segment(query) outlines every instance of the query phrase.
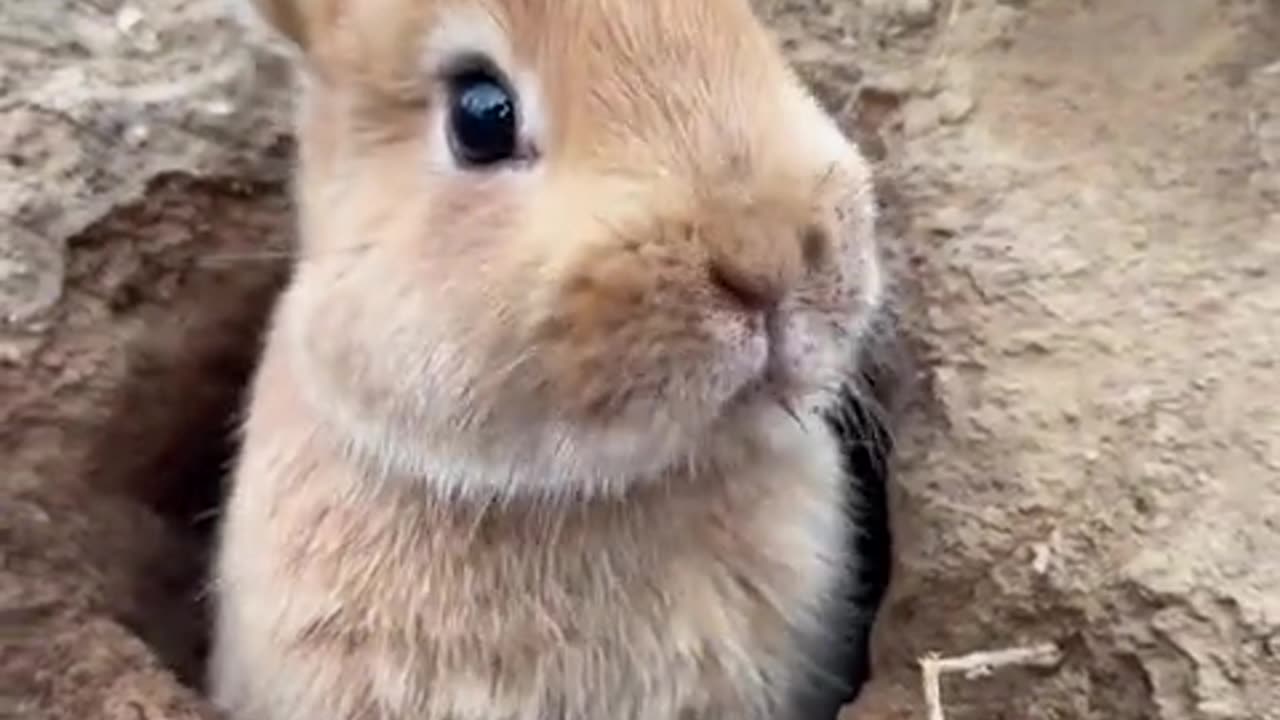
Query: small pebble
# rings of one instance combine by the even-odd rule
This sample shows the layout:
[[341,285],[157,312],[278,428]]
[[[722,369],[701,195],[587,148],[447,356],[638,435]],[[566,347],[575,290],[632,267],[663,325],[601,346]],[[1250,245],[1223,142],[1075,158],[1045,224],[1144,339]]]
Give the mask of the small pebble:
[[938,106],[938,116],[941,121],[948,124],[953,124],[963,121],[971,114],[975,106],[973,98],[967,94],[953,90],[946,90],[937,97],[935,101]]
[[147,53],[155,52],[161,48],[158,35],[145,24],[145,16],[141,10],[134,5],[126,4],[115,14],[115,25],[118,32],[136,48]]
[[137,123],[132,125],[125,131],[124,136],[125,141],[131,146],[136,148],[144,145],[150,136],[150,130],[145,124]]
[[220,117],[230,116],[234,111],[234,106],[229,100],[223,99],[215,99],[204,104],[204,109],[208,114]]
[[115,19],[117,29],[122,33],[127,34],[131,33],[143,20],[144,16],[140,9],[132,5],[124,5],[117,13]]
[[911,24],[921,24],[929,22],[933,18],[935,7],[934,0],[902,0],[901,6],[899,10],[901,17],[907,22]]

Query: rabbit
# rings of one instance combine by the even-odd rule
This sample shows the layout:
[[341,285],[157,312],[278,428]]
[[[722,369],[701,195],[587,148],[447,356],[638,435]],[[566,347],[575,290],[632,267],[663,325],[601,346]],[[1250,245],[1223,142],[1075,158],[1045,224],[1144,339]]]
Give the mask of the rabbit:
[[885,296],[870,165],[803,84],[748,0],[250,0],[257,17],[291,50],[298,75],[296,199],[299,248],[288,285],[276,302],[250,390],[211,580],[215,609],[208,692],[230,720],[762,720],[832,718],[849,695],[843,672],[853,620],[848,597],[859,563],[855,553],[857,486],[848,462],[851,439],[831,417],[848,417],[862,348]]

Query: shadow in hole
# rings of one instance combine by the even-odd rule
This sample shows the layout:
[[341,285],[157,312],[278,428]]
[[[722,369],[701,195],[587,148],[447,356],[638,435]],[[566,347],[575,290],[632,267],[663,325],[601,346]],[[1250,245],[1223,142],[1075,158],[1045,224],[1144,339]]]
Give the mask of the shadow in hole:
[[822,639],[821,655],[801,699],[802,717],[818,720],[834,720],[843,706],[854,701],[872,675],[869,646],[872,627],[890,578],[892,545],[887,496],[889,461],[893,448],[891,426],[900,389],[902,350],[894,335],[886,333],[877,340],[883,344],[866,348],[859,387],[844,388],[834,409],[827,414],[827,422],[840,440],[847,479],[852,489],[846,510],[855,531],[847,556],[851,566],[843,596],[842,627],[829,628],[829,636]]
[[889,457],[894,448],[886,418],[871,411],[866,401],[850,401],[847,417],[834,421],[845,440],[845,461],[849,474],[857,480],[859,491],[856,496],[857,507],[852,510],[858,531],[855,540],[853,553],[859,564],[851,593],[851,601],[856,610],[854,645],[858,655],[848,670],[855,694],[871,676],[868,646],[873,622],[890,579],[892,560],[892,544],[887,497]]
[[134,579],[132,597],[115,599],[118,620],[138,635],[187,685],[200,688],[208,643],[207,572],[224,478],[237,449],[236,430],[244,394],[251,379],[274,298],[283,286],[285,270],[262,265],[225,272],[197,273],[170,306],[147,308],[144,336],[127,350],[126,377],[113,397],[101,429],[89,448],[83,475],[98,490],[121,495],[150,509],[164,520],[168,533],[153,559],[136,559],[129,571]]

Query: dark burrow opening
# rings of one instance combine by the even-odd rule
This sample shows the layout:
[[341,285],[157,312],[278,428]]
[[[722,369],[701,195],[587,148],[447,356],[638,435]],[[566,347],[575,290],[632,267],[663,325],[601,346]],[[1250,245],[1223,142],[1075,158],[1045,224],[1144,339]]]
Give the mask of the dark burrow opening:
[[[129,496],[162,518],[169,531],[170,554],[182,556],[172,570],[140,580],[163,607],[148,607],[118,618],[146,642],[186,685],[203,687],[209,623],[208,565],[228,468],[236,451],[236,425],[272,304],[288,274],[282,243],[263,238],[264,233],[287,235],[288,215],[280,187],[260,187],[239,195],[224,186],[182,184],[167,201],[190,215],[206,212],[210,194],[225,204],[216,228],[157,265],[170,283],[167,297],[149,296],[152,277],[138,277],[143,331],[126,351],[128,369],[89,452],[87,471],[106,491]],[[863,486],[856,551],[862,562],[852,600],[868,618],[864,626],[831,629],[833,633],[852,633],[859,647],[868,645],[870,622],[889,580],[891,549],[886,491],[888,457],[892,449],[885,412],[894,377],[872,358],[867,364],[866,383],[848,414],[831,420],[848,439],[846,461]],[[847,662],[849,688],[861,688],[871,671],[865,652]],[[127,222],[146,224],[145,212]],[[157,258],[176,251],[156,250]],[[256,218],[249,224],[237,221],[241,217]]]

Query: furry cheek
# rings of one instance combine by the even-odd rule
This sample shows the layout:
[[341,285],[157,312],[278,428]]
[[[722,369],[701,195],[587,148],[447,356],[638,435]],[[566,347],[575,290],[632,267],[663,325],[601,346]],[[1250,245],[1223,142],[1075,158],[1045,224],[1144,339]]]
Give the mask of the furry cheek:
[[693,432],[714,418],[736,390],[762,369],[768,352],[761,322],[716,308],[702,276],[689,264],[663,263],[618,249],[608,255],[601,254],[582,263],[562,285],[537,326],[531,346],[538,348],[540,371],[547,383],[544,401],[570,423],[592,425],[649,425],[660,421]]

